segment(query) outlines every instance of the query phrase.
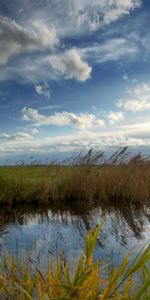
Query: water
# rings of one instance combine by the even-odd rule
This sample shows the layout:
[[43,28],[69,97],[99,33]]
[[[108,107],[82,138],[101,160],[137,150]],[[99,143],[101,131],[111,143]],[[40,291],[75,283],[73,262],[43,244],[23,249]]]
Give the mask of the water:
[[101,259],[108,262],[113,260],[114,264],[118,264],[128,252],[136,245],[136,247],[130,259],[132,259],[141,246],[147,242],[150,238],[150,208],[145,206],[144,207],[120,206],[122,207],[106,206],[102,205],[91,208],[82,203],[78,203],[69,207],[68,205],[62,207],[58,206],[52,206],[47,208],[27,207],[22,206],[14,209],[0,209],[0,256],[2,260],[4,255],[15,256],[16,260],[25,262],[26,264],[38,267],[44,270],[51,255],[57,258],[60,253],[69,260],[71,268],[73,269],[76,261],[82,253],[88,229],[93,228],[100,223],[104,217],[105,223],[99,236],[96,247],[95,254],[95,259]]

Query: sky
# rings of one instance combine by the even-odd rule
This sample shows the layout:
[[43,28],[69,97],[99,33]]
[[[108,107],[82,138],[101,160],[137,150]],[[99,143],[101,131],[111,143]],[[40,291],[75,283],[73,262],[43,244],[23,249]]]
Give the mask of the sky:
[[146,0],[12,0],[0,0],[0,163],[10,163],[31,157],[46,159],[50,157],[62,157],[75,151],[86,150],[90,148],[102,150],[126,146],[136,149],[142,149],[147,152],[150,147],[150,16],[150,1]]

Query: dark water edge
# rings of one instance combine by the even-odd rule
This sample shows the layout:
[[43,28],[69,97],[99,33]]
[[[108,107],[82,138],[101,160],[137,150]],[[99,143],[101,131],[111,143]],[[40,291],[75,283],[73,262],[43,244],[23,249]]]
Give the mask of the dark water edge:
[[136,205],[125,204],[113,205],[101,203],[102,204],[95,203],[91,205],[76,201],[70,205],[68,203],[61,205],[53,205],[45,207],[26,205],[21,205],[13,208],[0,208],[0,257],[2,261],[5,255],[14,256],[17,261],[23,261],[28,265],[33,267],[37,266],[44,270],[47,266],[47,263],[51,255],[57,258],[61,252],[64,258],[69,260],[72,269],[76,261],[80,255],[83,249],[87,233],[90,228],[93,228],[104,219],[105,223],[100,234],[95,251],[95,259],[101,259],[108,262],[113,260],[114,264],[118,264],[135,245],[136,249],[131,256],[131,260],[137,252],[150,238],[150,206],[144,205]]

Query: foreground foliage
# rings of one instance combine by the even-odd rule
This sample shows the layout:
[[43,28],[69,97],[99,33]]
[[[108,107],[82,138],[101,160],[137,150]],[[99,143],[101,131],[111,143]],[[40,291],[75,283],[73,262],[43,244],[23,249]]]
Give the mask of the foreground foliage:
[[21,300],[29,299],[46,300],[52,299],[55,300],[74,300],[78,299],[89,300],[101,300],[108,299],[123,300],[128,299],[137,300],[141,299],[146,300],[150,299],[150,272],[148,267],[148,263],[150,259],[150,245],[141,250],[132,262],[128,262],[131,254],[130,252],[124,259],[121,265],[117,267],[114,267],[112,262],[106,265],[101,261],[93,262],[93,255],[98,235],[102,225],[101,223],[95,230],[88,233],[85,250],[77,263],[76,270],[72,276],[69,270],[69,264],[63,260],[61,255],[57,262],[55,262],[51,259],[46,273],[42,273],[38,268],[35,272],[29,272],[25,266],[18,266],[13,259],[9,262],[6,258],[0,273],[0,299]]

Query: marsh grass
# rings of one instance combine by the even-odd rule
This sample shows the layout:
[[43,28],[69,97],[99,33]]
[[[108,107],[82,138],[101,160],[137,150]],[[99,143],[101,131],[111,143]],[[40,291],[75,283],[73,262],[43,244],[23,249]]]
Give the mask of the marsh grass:
[[48,166],[38,165],[7,167],[0,167],[0,204],[13,206],[19,203],[33,203],[43,205],[51,203],[82,201],[86,201],[87,204],[92,204],[94,201],[114,203],[118,202],[131,203],[150,203],[150,162],[149,157],[145,157],[140,154],[133,156],[129,153],[127,148],[123,148],[114,153],[110,158],[105,159],[105,156],[103,152],[96,152],[89,150],[87,154],[80,153],[80,154],[68,160],[68,166],[66,162],[63,164],[53,164]]
[[87,236],[85,249],[79,260],[76,264],[76,269],[73,275],[70,271],[68,262],[63,260],[61,254],[56,262],[51,258],[48,265],[48,270],[43,273],[38,269],[29,271],[25,265],[18,265],[13,259],[9,261],[6,257],[0,271],[0,299],[21,300],[29,299],[46,300],[52,299],[59,300],[74,300],[78,299],[87,300],[101,300],[108,299],[123,300],[128,299],[137,300],[141,299],[145,300],[149,300],[150,292],[150,272],[148,267],[148,263],[150,258],[150,245],[145,246],[137,255],[131,263],[130,261],[131,252],[125,257],[119,267],[114,267],[112,261],[107,264],[101,261],[94,261],[93,257],[97,239],[103,223],[103,221],[94,231],[90,230]]

